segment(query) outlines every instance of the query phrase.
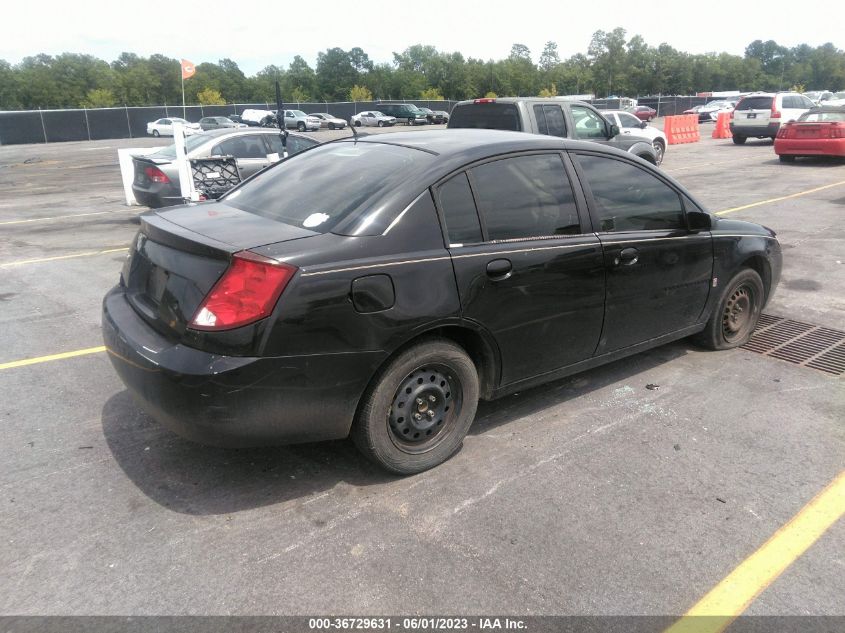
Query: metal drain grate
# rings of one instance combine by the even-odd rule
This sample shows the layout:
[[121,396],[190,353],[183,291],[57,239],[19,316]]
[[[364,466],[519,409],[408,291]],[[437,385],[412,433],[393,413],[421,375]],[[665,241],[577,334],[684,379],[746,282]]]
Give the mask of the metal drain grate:
[[757,327],[750,340],[742,347],[754,352],[835,375],[845,374],[845,332],[765,314],[761,314]]

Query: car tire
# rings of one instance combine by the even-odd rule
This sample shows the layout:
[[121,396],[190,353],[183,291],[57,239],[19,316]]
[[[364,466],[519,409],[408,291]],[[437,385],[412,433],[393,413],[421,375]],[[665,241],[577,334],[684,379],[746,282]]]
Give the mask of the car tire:
[[733,133],[732,138],[734,144],[741,145],[745,143],[747,139],[747,137],[742,135],[734,134]]
[[377,124],[377,126],[381,128],[382,127],[384,126],[384,122],[382,121],[378,121]]
[[655,151],[656,157],[656,165],[659,166],[662,164],[665,154],[665,146],[662,140],[655,140],[653,143],[653,147]]
[[796,156],[792,155],[779,155],[779,161],[782,162],[794,162],[796,158]]
[[444,462],[458,450],[475,417],[479,394],[478,374],[474,363],[459,345],[444,339],[430,339],[416,344],[397,355],[374,379],[364,395],[351,432],[352,439],[361,452],[369,459],[391,472],[406,475],[422,472]]
[[335,128],[335,124],[333,123],[329,123],[328,126],[329,130],[334,130]]
[[356,127],[360,127],[362,126],[362,122],[359,120],[354,122]]
[[297,123],[297,130],[300,132],[304,132],[306,131],[306,127],[305,123],[300,121],[300,122]]
[[759,274],[751,269],[743,269],[729,281],[703,331],[696,336],[696,341],[704,347],[714,350],[725,350],[741,346],[749,340],[757,324],[764,302],[764,286]]
[[413,126],[415,123],[415,119],[413,118],[408,118],[407,123],[409,126]]
[[154,129],[152,133],[153,136],[157,138],[158,137],[161,135],[157,129]]

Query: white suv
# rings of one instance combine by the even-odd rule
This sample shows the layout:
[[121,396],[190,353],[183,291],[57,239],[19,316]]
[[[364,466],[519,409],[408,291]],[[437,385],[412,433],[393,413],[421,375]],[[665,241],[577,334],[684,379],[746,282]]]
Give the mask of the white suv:
[[803,95],[792,92],[780,92],[776,93],[753,93],[742,98],[736,106],[731,115],[730,128],[734,144],[743,144],[748,137],[767,138],[774,139],[782,123],[797,119],[803,113],[816,105],[811,100]]

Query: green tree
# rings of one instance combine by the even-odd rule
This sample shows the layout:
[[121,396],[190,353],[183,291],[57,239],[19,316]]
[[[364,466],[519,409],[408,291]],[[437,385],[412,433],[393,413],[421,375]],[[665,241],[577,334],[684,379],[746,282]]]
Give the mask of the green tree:
[[540,56],[538,64],[539,68],[546,73],[547,73],[560,63],[557,44],[552,41],[547,41]]
[[556,85],[553,82],[549,88],[543,88],[539,91],[538,96],[544,98],[548,98],[556,96],[558,94]]
[[219,91],[209,87],[206,87],[197,93],[197,99],[199,104],[204,105],[225,105],[226,102]]
[[295,88],[299,88],[303,94],[309,97],[305,100],[310,100],[317,95],[317,84],[316,75],[314,71],[301,56],[297,55],[290,64],[285,74],[284,89],[284,94],[290,94]]
[[437,88],[431,88],[421,91],[419,98],[423,100],[432,101],[444,100],[444,98]]
[[117,102],[115,96],[111,90],[103,88],[99,88],[95,89],[89,90],[86,96],[82,101],[80,105],[85,108],[102,108],[113,107]]
[[369,102],[373,101],[373,94],[369,89],[363,86],[355,85],[349,90],[348,96],[349,100],[355,102]]
[[328,101],[342,101],[353,86],[358,82],[359,72],[353,64],[352,59],[349,53],[340,48],[331,48],[318,54],[316,69],[317,83],[321,97]]

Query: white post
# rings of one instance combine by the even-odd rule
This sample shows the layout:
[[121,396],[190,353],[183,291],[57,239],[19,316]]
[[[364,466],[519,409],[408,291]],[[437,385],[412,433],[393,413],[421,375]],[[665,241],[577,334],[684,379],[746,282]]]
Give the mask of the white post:
[[172,128],[173,132],[176,154],[176,160],[178,169],[181,195],[184,200],[199,201],[199,196],[194,187],[193,177],[190,163],[185,151],[185,138],[183,126],[182,122],[173,122]]

